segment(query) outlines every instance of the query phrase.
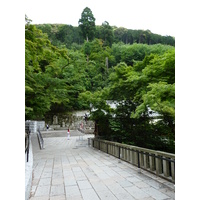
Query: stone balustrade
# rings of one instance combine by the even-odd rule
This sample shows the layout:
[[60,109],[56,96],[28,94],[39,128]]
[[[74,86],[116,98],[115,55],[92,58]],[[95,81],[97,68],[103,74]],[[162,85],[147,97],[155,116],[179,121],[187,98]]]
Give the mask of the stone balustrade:
[[28,129],[32,132],[30,133],[36,133],[38,129],[43,130],[45,127],[45,121],[36,121],[28,120],[26,121],[25,122],[25,130],[29,130]]
[[175,183],[175,154],[167,153],[168,152],[157,151],[149,149],[137,147],[137,146],[128,145],[110,141],[93,138],[90,138],[89,145],[90,143],[93,147],[98,149],[109,154],[118,158],[134,165],[140,168],[148,171],[158,176],[166,179],[174,183]]

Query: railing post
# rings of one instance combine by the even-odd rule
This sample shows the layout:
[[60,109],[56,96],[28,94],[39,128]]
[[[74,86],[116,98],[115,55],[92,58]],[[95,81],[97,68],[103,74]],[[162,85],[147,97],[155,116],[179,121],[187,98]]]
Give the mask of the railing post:
[[144,167],[145,169],[149,168],[149,155],[150,154],[146,153],[144,155]]
[[138,163],[138,168],[140,168],[140,155],[138,149],[137,152],[137,156],[138,160],[137,165]]
[[173,162],[171,162],[171,168],[172,180],[175,181],[175,163]]
[[163,169],[164,175],[165,177],[169,177],[170,176],[169,169],[169,161],[165,160],[163,160]]
[[156,174],[158,175],[162,173],[162,160],[160,156],[158,156],[157,152],[156,154]]
[[118,157],[120,160],[120,146],[117,148],[119,148]]
[[115,144],[115,157],[118,157],[118,153],[119,149],[118,151],[119,147]]
[[124,148],[122,146],[122,152],[121,159],[123,160],[125,157],[124,152]]
[[132,163],[132,157],[130,156],[132,156],[130,148],[128,150],[128,162],[131,163]]
[[130,151],[130,163],[133,164],[133,152],[132,148],[128,151]]
[[142,150],[139,155],[139,160],[140,164],[139,162],[140,166],[144,166],[144,155]]
[[[154,171],[155,169],[155,159],[154,154],[151,154],[149,158],[150,168],[151,171]],[[152,155],[152,156],[151,157],[151,155]]]
[[137,167],[138,163],[138,160],[137,155],[138,157],[137,152],[138,151],[134,150],[133,155],[133,162]]
[[126,160],[128,162],[130,162],[130,157],[129,153],[130,151],[127,147],[126,152],[126,157],[127,155]]
[[124,153],[124,158],[126,162],[127,160],[127,148],[125,146]]

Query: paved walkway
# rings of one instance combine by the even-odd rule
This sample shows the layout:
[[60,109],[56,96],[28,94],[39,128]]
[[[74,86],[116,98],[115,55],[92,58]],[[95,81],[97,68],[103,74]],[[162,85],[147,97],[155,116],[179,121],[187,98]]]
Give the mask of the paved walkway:
[[148,172],[141,170],[141,173],[138,172],[138,168],[115,158],[88,146],[88,137],[92,137],[92,135],[85,135],[81,137],[79,132],[75,131],[71,131],[71,136],[69,140],[65,137],[44,137],[45,149],[41,150],[40,151],[36,135],[32,135],[33,155],[33,176],[30,200],[105,200],[155,200],[153,199],[160,200],[175,199],[174,185]]

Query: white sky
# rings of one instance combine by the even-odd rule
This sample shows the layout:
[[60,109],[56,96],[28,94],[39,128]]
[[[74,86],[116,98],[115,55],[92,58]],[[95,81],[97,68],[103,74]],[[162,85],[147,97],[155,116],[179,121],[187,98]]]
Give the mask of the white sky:
[[85,7],[89,7],[92,11],[93,14],[96,19],[95,24],[100,26],[104,21],[108,21],[111,26],[123,27],[130,29],[141,29],[145,30],[149,29],[151,32],[163,35],[175,36],[175,1],[173,0],[122,0],[118,1],[114,0],[72,0],[25,0],[25,14],[31,19],[33,24],[53,23],[66,24],[76,26],[78,26],[78,21],[81,17],[81,13]]

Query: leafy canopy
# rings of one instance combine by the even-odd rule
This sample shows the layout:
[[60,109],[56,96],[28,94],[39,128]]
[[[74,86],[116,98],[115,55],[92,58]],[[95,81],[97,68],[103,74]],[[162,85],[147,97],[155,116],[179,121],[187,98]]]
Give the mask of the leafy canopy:
[[[95,30],[95,19],[90,9],[85,8],[79,21],[79,27],[75,27],[64,25],[39,25],[40,29],[30,23],[31,21],[26,16],[25,33],[25,110],[26,119],[44,119],[58,113],[63,114],[72,110],[89,109],[91,104],[94,109],[90,117],[94,119],[98,128],[98,134],[104,138],[149,148],[174,152],[175,128],[175,50],[173,46],[165,45],[161,44],[149,45],[148,44],[161,41],[158,36],[153,35],[148,31],[134,31],[122,28],[111,27],[106,21]],[[77,34],[80,29],[85,39],[89,39],[91,41],[85,41]],[[109,107],[108,102],[115,102],[116,109]]]

